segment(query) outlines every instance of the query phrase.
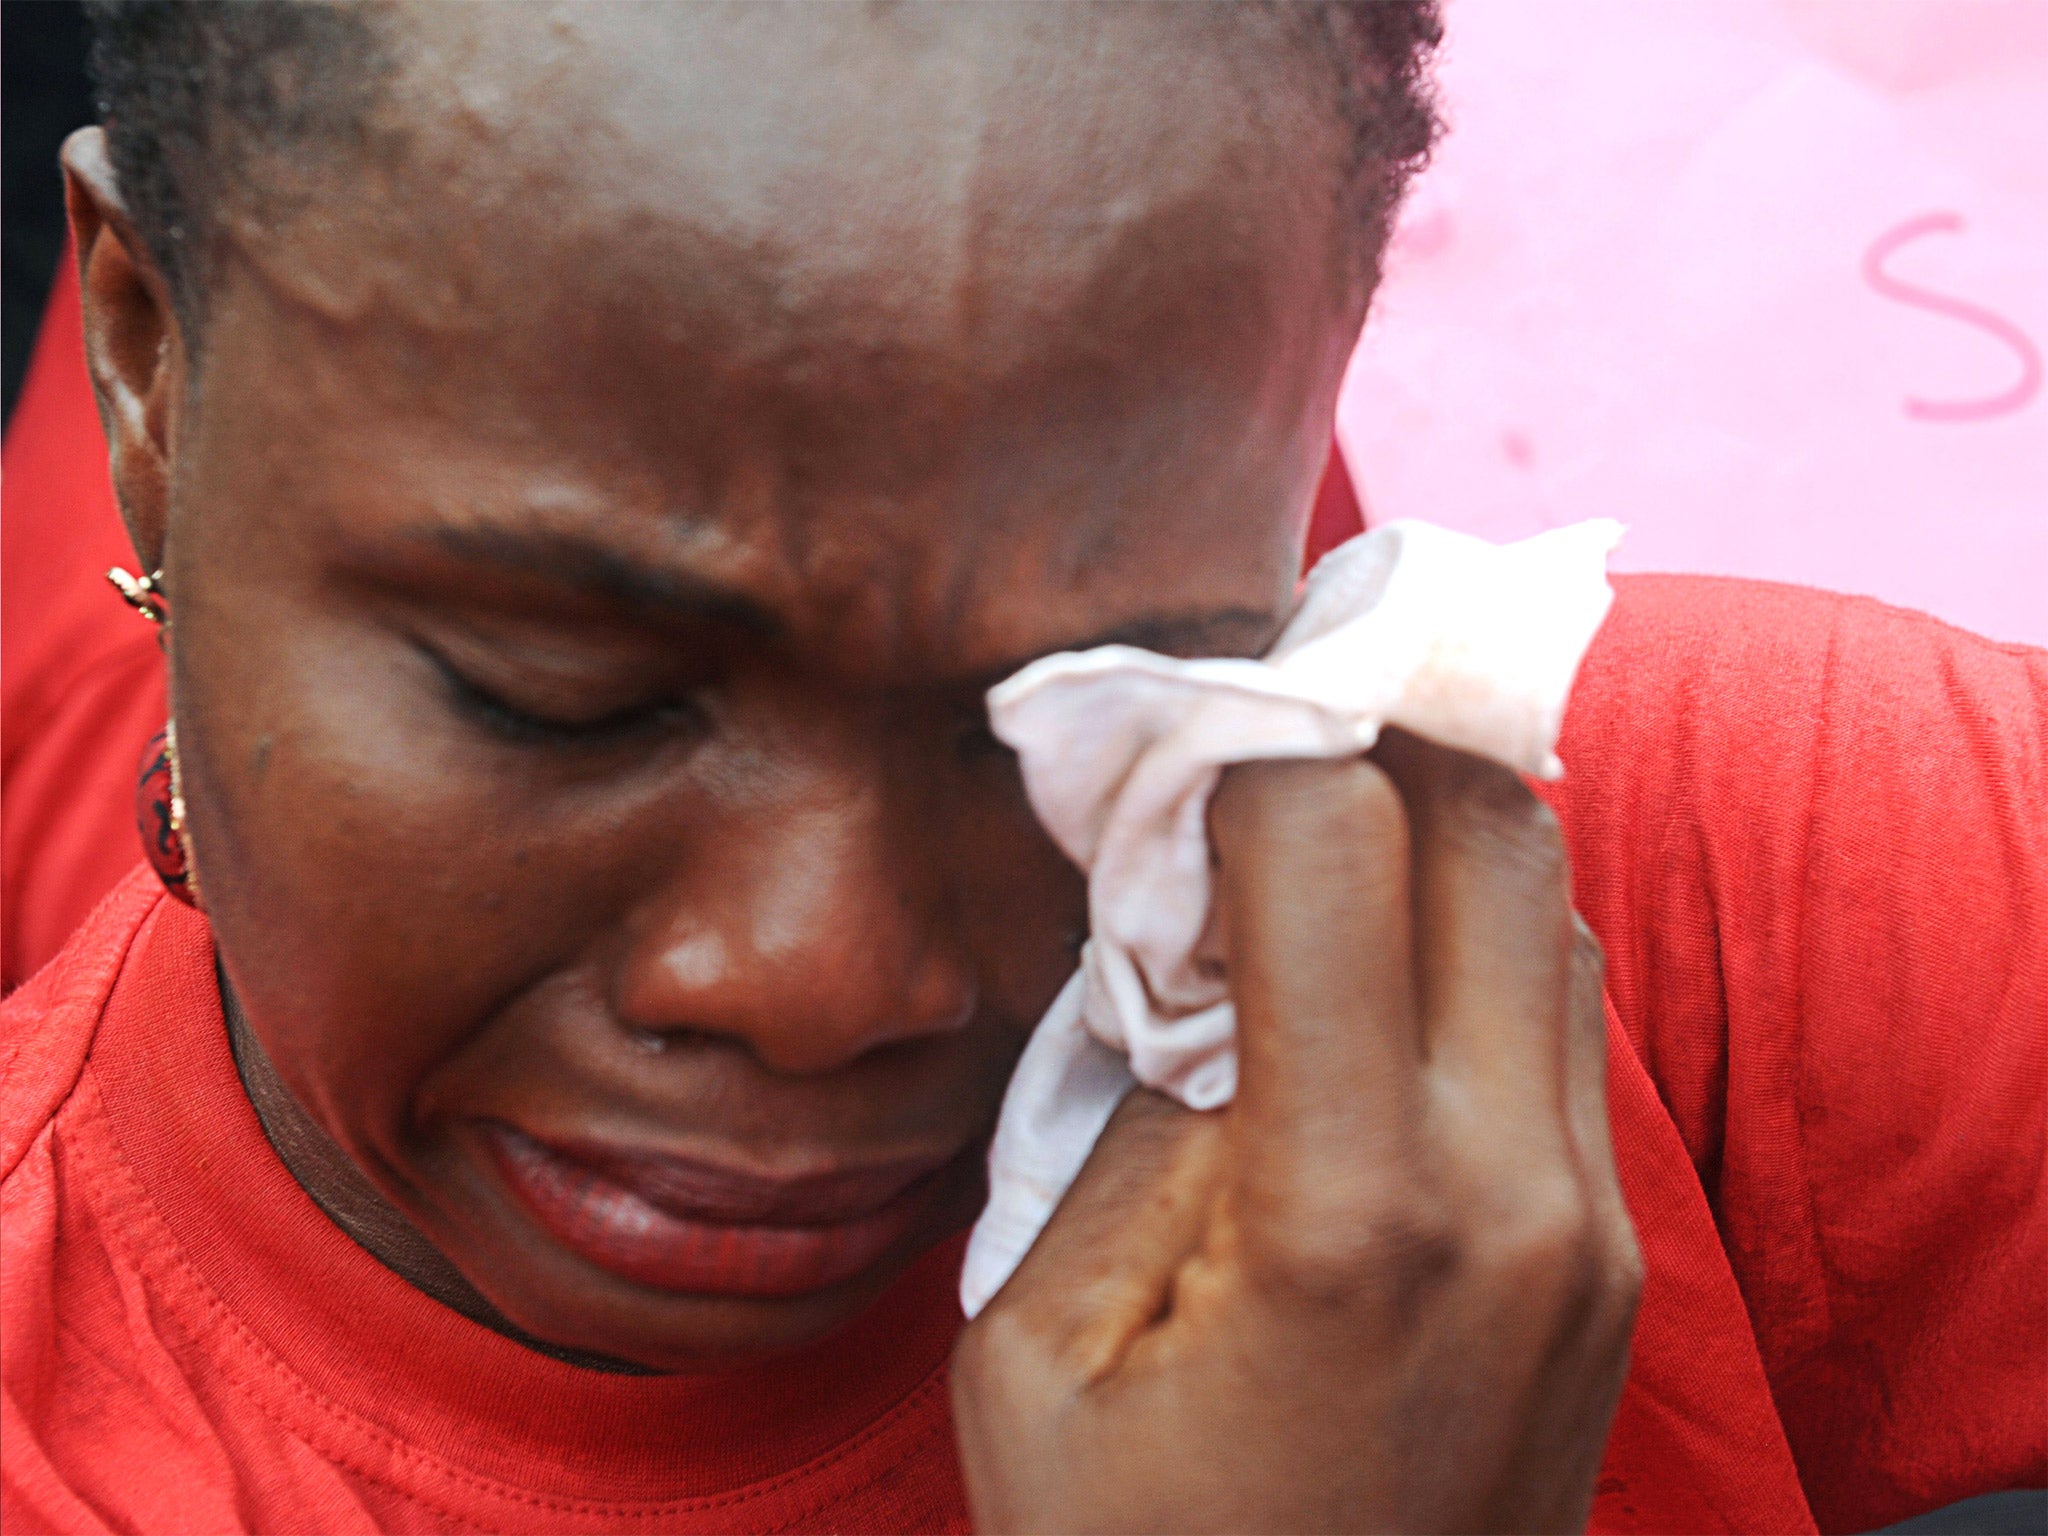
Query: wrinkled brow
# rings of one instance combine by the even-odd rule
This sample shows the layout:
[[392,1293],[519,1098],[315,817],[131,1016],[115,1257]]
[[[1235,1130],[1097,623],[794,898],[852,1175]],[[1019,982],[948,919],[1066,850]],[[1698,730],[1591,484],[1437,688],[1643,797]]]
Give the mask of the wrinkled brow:
[[674,617],[725,624],[763,638],[780,636],[786,627],[775,613],[742,592],[692,573],[646,563],[610,545],[566,531],[515,531],[497,528],[438,526],[422,531],[437,547],[462,560],[528,575],[571,590]]
[[[788,627],[781,617],[745,593],[695,574],[645,562],[601,540],[563,530],[523,530],[437,525],[418,533],[454,558],[536,578],[563,588],[659,615],[727,625],[756,638],[786,638]],[[978,682],[990,685],[1045,653],[1115,644],[1130,645],[1180,657],[1260,654],[1270,645],[1286,616],[1243,605],[1193,611],[1140,614],[1101,631],[1055,643],[987,669]]]

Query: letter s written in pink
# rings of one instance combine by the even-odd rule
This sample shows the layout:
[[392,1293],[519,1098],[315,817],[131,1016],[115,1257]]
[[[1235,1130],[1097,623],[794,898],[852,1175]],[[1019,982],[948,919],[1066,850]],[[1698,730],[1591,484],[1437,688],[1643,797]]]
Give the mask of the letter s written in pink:
[[2000,341],[2018,357],[2021,374],[2011,387],[1996,395],[1967,400],[1931,401],[1908,396],[1902,406],[1910,419],[1931,422],[1977,422],[2021,411],[2041,390],[2043,372],[2041,353],[2024,331],[2008,319],[1986,308],[1906,282],[1886,271],[1885,263],[1901,247],[1934,232],[1961,232],[1965,226],[1961,215],[1952,211],[1935,211],[1909,219],[1883,232],[1866,250],[1862,263],[1863,279],[1881,296],[1970,325]]

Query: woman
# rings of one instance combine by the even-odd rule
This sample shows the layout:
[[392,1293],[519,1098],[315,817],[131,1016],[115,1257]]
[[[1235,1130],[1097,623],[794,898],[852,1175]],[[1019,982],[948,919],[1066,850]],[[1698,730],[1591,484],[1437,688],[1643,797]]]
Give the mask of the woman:
[[[1595,1516],[1613,1528],[1865,1524],[2028,1478],[2042,1435],[2023,1421],[2041,1197],[2003,1164],[2041,1125],[2023,1070],[2039,1050],[2042,845],[2010,787],[2038,752],[2041,660],[1828,599],[1649,585],[1627,595],[1577,701],[1558,823],[1511,774],[1408,740],[1354,762],[1233,772],[1211,819],[1246,1059],[1239,1101],[1205,1117],[1134,1095],[1030,1260],[959,1343],[951,1287],[996,1104],[1023,1037],[1073,964],[1082,884],[1039,829],[981,713],[985,688],[1036,655],[1117,638],[1180,654],[1257,654],[1284,621],[1339,374],[1370,295],[1389,208],[1430,134],[1416,73],[1436,24],[1426,7],[867,11],[106,6],[99,15],[109,120],[65,153],[92,363],[146,614],[163,623],[174,724],[151,841],[168,894],[133,880],[8,1008],[8,1527],[323,1528],[1569,1528]],[[1969,1210],[1967,1251],[1836,1220],[1839,1180],[1778,1230],[1784,1178],[1931,1127],[1862,1067],[1870,1018],[1936,1059],[1966,1017],[1992,1041],[1972,1139],[1901,1174],[1854,1170],[1854,1205],[1911,1194],[1921,1218]],[[1937,809],[1972,927],[1927,934],[1918,894],[1865,905],[1873,802],[1903,842],[1880,856],[1895,876],[1934,802],[1884,740],[1898,724],[1963,754]],[[1907,668],[1953,683],[1873,726],[1874,679]],[[1854,967],[1873,910],[1893,917],[1883,985]],[[1629,1394],[1615,1418],[1643,1264],[1651,1274]],[[1608,996],[1573,896],[1614,957]],[[1760,772],[1752,714],[1782,748]]]

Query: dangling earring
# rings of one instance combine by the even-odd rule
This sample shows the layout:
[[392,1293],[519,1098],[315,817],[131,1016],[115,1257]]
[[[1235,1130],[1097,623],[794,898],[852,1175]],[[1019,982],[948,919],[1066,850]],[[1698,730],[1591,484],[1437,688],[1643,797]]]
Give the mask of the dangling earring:
[[186,850],[184,802],[176,748],[175,721],[171,721],[147,744],[136,788],[134,806],[137,825],[149,863],[169,894],[188,905],[200,909],[198,886]]
[[[134,807],[138,829],[150,867],[173,897],[196,909],[201,907],[196,879],[187,850],[185,811],[174,719],[147,744],[136,787]],[[168,619],[160,569],[138,578],[117,567],[106,574],[125,600],[154,625],[161,629]]]

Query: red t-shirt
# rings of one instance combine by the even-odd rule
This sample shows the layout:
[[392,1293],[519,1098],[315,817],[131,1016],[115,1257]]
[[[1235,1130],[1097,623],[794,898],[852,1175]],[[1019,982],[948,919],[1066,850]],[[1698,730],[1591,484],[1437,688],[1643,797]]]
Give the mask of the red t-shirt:
[[[1581,675],[1561,748],[1570,776],[1553,792],[1573,854],[1577,902],[1609,952],[1610,1104],[1622,1179],[1650,1270],[1629,1379],[1598,1486],[1596,1530],[1865,1530],[1984,1491],[2048,1483],[2048,654],[1990,643],[1869,601],[1724,580],[1630,578]],[[944,1379],[959,1248],[940,1249],[849,1331],[793,1361],[706,1377],[623,1378],[560,1364],[469,1323],[398,1280],[321,1216],[270,1150],[237,1082],[214,984],[208,926],[136,875],[109,899],[59,959],[0,1008],[4,1385],[0,1512],[7,1530],[931,1530],[964,1526]]]
[[0,991],[13,988],[46,962],[139,856],[139,837],[133,830],[133,794],[143,748],[165,720],[164,666],[148,624],[125,609],[102,575],[112,565],[135,567],[110,487],[106,447],[86,377],[76,268],[67,249],[4,444],[4,515],[0,515],[0,784],[4,784],[6,812],[0,826]]

